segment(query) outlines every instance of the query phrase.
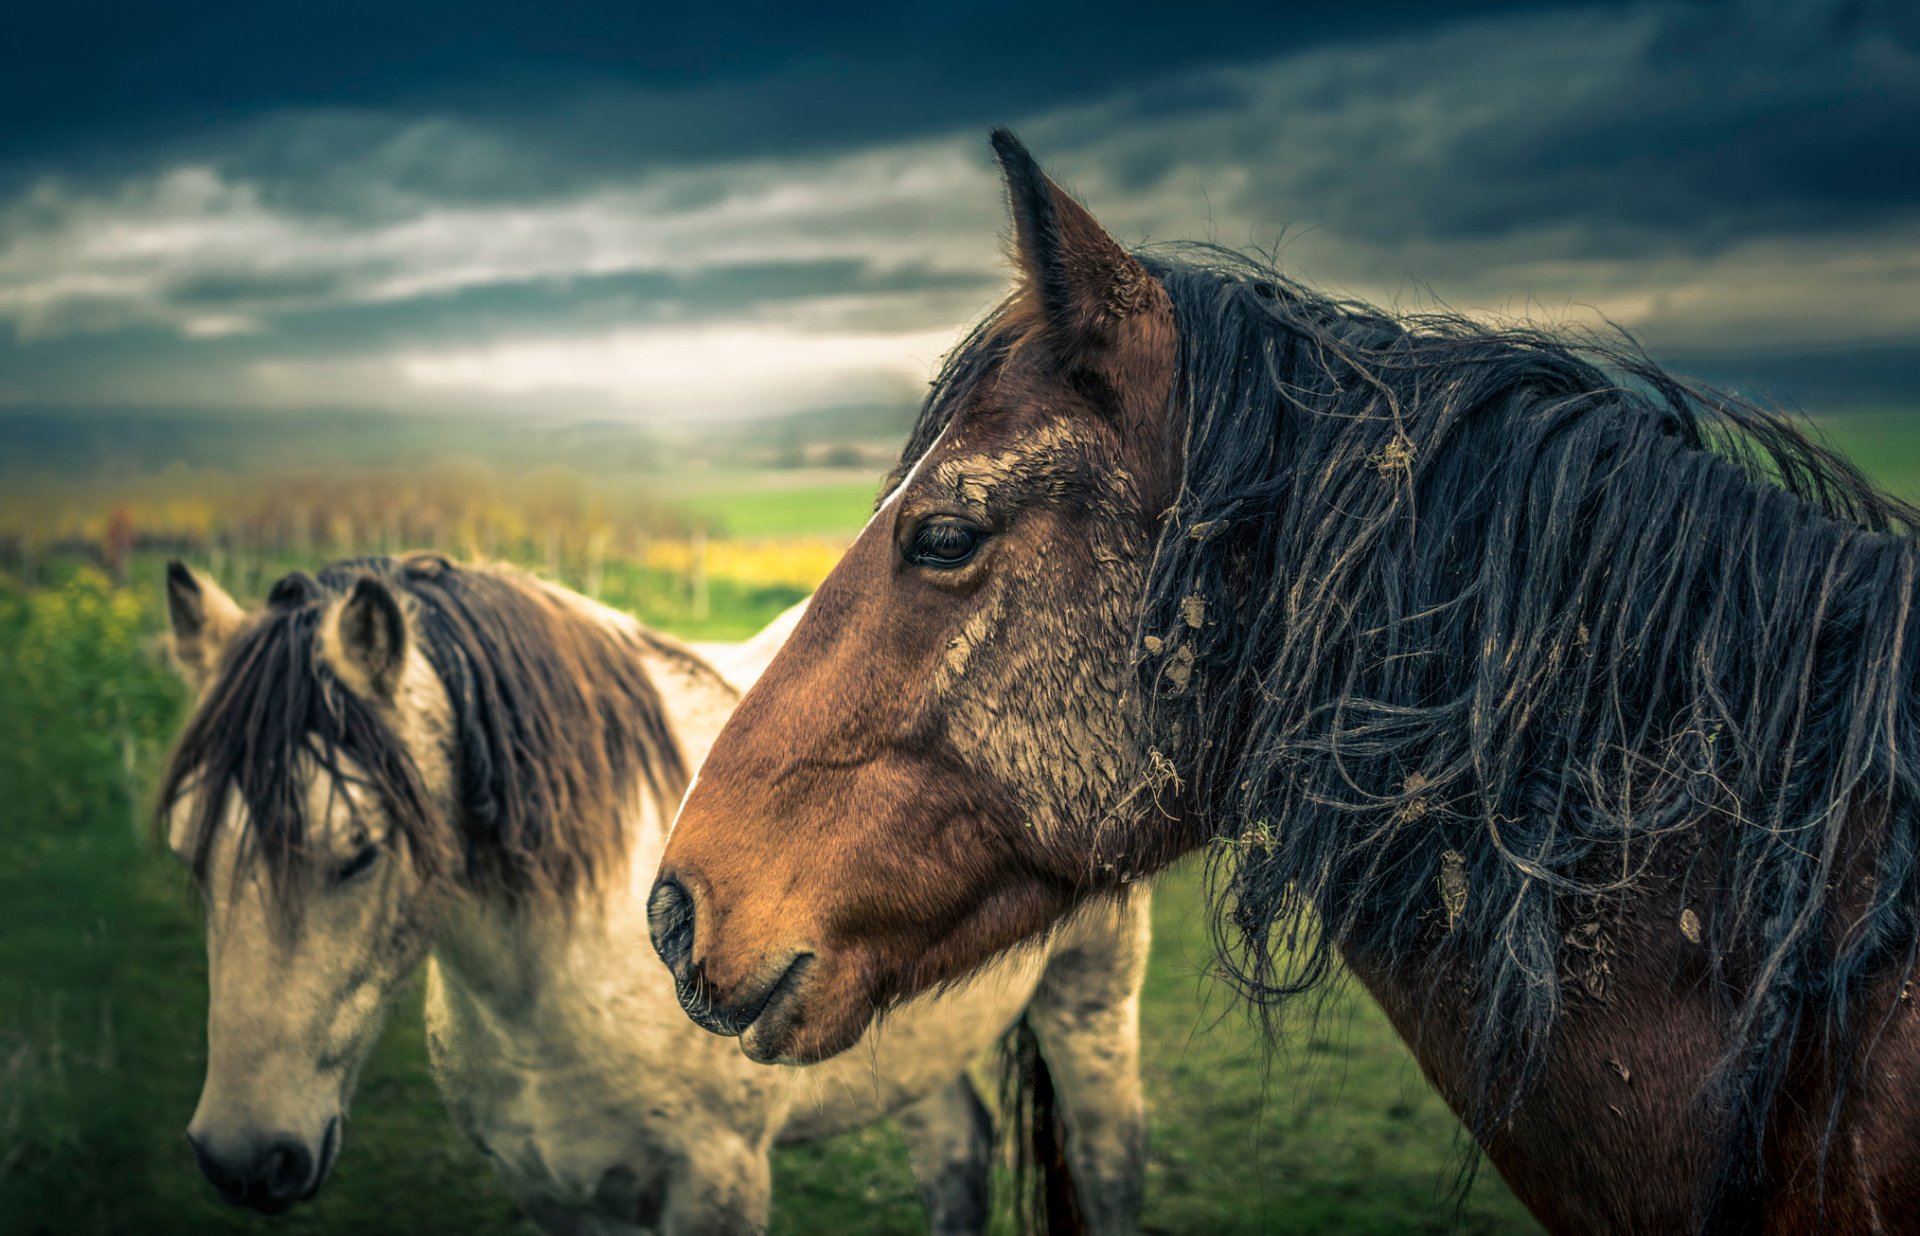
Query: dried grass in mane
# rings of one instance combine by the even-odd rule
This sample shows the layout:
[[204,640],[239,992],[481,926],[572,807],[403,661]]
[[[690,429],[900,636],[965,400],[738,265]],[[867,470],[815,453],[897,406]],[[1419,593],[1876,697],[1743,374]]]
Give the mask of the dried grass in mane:
[[[1761,1202],[1765,1134],[1796,1042],[1818,1043],[1833,1072],[1829,1141],[1851,1080],[1852,1045],[1873,1039],[1859,1006],[1869,984],[1911,971],[1916,953],[1916,759],[1915,509],[1884,494],[1783,416],[1667,375],[1623,339],[1585,339],[1440,315],[1405,317],[1329,298],[1281,278],[1267,264],[1206,245],[1140,254],[1170,295],[1181,344],[1169,432],[1185,445],[1183,482],[1156,549],[1137,631],[1165,641],[1139,668],[1156,735],[1218,839],[1211,860],[1217,937],[1238,986],[1262,1008],[1325,986],[1338,948],[1432,980],[1426,998],[1469,1003],[1476,1058],[1469,1125],[1483,1139],[1510,1115],[1552,1052],[1556,1025],[1580,981],[1567,933],[1680,889],[1697,918],[1726,1029],[1725,1051],[1701,1101],[1720,1134],[1721,1160],[1700,1201],[1706,1227],[1738,1228]],[[910,445],[919,453],[1008,344],[992,318],[950,360]],[[1208,620],[1197,630],[1183,620],[1197,595]],[[1191,676],[1163,671],[1191,655]]]
[[[240,634],[223,659],[212,687],[176,746],[162,784],[160,813],[190,803],[194,875],[202,881],[231,794],[237,793],[250,821],[245,842],[265,862],[280,901],[292,908],[302,882],[291,877],[316,855],[306,808],[307,781],[316,772],[363,784],[380,802],[423,878],[453,871],[470,889],[517,906],[548,900],[567,906],[576,892],[619,868],[627,852],[626,819],[637,792],[651,793],[665,812],[683,789],[687,775],[657,692],[640,661],[644,634],[611,626],[558,599],[530,577],[502,567],[463,568],[435,555],[336,562],[314,577],[295,572],[275,584],[263,615]],[[436,803],[404,745],[378,709],[342,684],[319,652],[320,625],[329,607],[367,575],[388,583],[411,616],[410,629],[452,702],[451,754],[456,780],[452,818]]]

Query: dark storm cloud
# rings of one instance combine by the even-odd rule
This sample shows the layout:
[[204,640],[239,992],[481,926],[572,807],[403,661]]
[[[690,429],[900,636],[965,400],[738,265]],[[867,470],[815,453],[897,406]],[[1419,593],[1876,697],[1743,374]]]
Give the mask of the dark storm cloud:
[[[638,324],[691,324],[736,319],[748,312],[778,313],[791,304],[836,298],[882,302],[896,327],[933,325],[956,317],[953,307],[929,321],[901,322],[923,300],[953,294],[963,302],[980,303],[1001,286],[995,276],[909,267],[882,271],[852,259],[832,260],[711,267],[689,272],[653,270],[480,285],[454,292],[365,305],[333,305],[276,315],[271,328],[280,352],[328,355],[380,345],[433,346],[531,333],[550,334]],[[263,299],[242,282],[231,289],[236,295],[220,307],[242,312],[257,312]],[[890,298],[911,297],[904,307]]]
[[[965,9],[908,5],[884,14],[816,5],[617,6],[560,13],[515,4],[270,6],[223,1],[185,6],[30,6],[17,12],[0,63],[0,158],[14,175],[119,175],[134,166],[193,161],[223,168],[281,208],[390,218],[442,204],[538,199],[588,189],[664,163],[683,167],[767,154],[791,160],[924,134],[966,131],[1099,98],[1112,101],[1096,122],[1113,129],[1253,112],[1216,151],[1219,159],[1279,169],[1316,115],[1361,112],[1367,100],[1431,99],[1452,115],[1412,125],[1389,113],[1343,129],[1334,175],[1255,179],[1276,200],[1239,203],[1247,213],[1280,211],[1329,221],[1363,236],[1487,237],[1542,223],[1586,222],[1596,247],[1651,238],[1708,245],[1757,229],[1832,229],[1910,211],[1920,180],[1920,9],[1902,0],[1766,0],[1747,4],[1555,5],[1405,3],[1217,6],[1171,13],[1162,5],[988,3]],[[1276,96],[1195,72],[1380,42],[1409,52]],[[1149,186],[1175,163],[1166,147],[1120,141],[1110,171],[1120,189]],[[1639,45],[1530,49],[1561,21],[1640,32]],[[1464,27],[1482,46],[1463,49],[1443,36]]]
[[[1333,228],[1349,239],[1389,247],[1412,241],[1479,242],[1553,228],[1555,257],[1624,257],[1662,251],[1704,252],[1759,234],[1842,232],[1913,220],[1920,197],[1920,5],[1793,1],[1738,5],[1645,5],[1623,13],[1588,9],[1483,19],[1248,71],[1142,90],[1080,113],[1047,136],[1091,154],[1119,193],[1147,192],[1180,168],[1245,168],[1248,174],[1218,208],[1254,222],[1304,221]],[[1166,123],[1160,100],[1195,96],[1210,124]]]
[[[447,294],[384,302],[357,311],[390,315],[392,323],[440,316],[461,330],[477,319],[513,321],[533,315],[545,319],[574,307],[608,306],[608,312],[623,315],[670,305],[676,313],[738,312],[740,305],[835,295],[896,293],[946,288],[979,289],[998,285],[986,276],[909,267],[881,272],[854,259],[709,267],[693,272],[638,270],[612,274],[491,283]],[[167,286],[166,296],[175,303],[213,309],[252,311],[282,303],[307,304],[326,299],[341,286],[339,277],[324,272],[290,275],[235,270],[197,274]]]
[[[1365,6],[1331,3],[1186,5],[1086,0],[1043,5],[1007,0],[965,5],[801,5],[744,0],[724,5],[529,5],[503,0],[425,0],[403,5],[352,0],[324,5],[265,5],[246,0],[205,0],[189,5],[22,5],[12,14],[0,65],[0,158],[29,164],[107,158],[282,111],[315,110],[437,116],[539,138],[555,167],[620,167],[657,159],[696,160],[764,153],[802,154],[1023,114],[1198,65],[1248,60],[1387,30],[1417,29],[1470,13],[1526,7],[1511,0],[1444,6],[1412,0],[1378,0]],[[474,191],[513,191],[512,167],[468,185]]]
[[1912,407],[1913,393],[1920,390],[1920,344],[1895,344],[1810,352],[1710,354],[1676,354],[1664,358],[1679,371],[1726,389],[1779,405],[1817,411],[1823,408],[1848,407],[1907,410]]
[[1568,219],[1711,244],[1754,231],[1820,231],[1875,224],[1913,213],[1920,191],[1920,6],[1781,3],[1743,14],[1715,8],[1674,8],[1653,20],[1641,55],[1624,63],[1612,79],[1537,94],[1531,107],[1513,108],[1460,132],[1446,159],[1446,179],[1424,183],[1422,218],[1436,236],[1500,234],[1518,225]]
[[338,293],[346,281],[340,273],[327,271],[267,272],[238,268],[225,270],[213,269],[193,273],[166,284],[163,294],[170,302],[185,307],[207,309],[242,309],[253,311],[283,305],[297,305],[325,299]]
[[[1275,243],[1296,271],[1380,299],[1437,297],[1471,310],[1590,305],[1694,356],[1805,353],[1807,374],[1845,347],[1911,348],[1920,329],[1920,10],[1908,3],[1260,5],[1241,12],[999,0],[963,14],[922,5],[883,14],[785,4],[557,14],[516,5],[337,6],[300,12],[224,2],[163,12],[35,8],[0,57],[0,401],[300,406],[310,390],[350,403],[403,407],[481,397],[540,411],[594,402],[647,412],[648,367],[671,370],[674,407],[697,397],[702,363],[741,388],[714,403],[741,408],[871,371],[887,391],[924,358],[996,296],[1001,208],[981,134],[989,123],[1014,122],[1041,156],[1127,240],[1206,236],[1237,245]],[[784,382],[782,365],[812,373],[815,386]],[[1895,382],[1900,363],[1861,369]]]

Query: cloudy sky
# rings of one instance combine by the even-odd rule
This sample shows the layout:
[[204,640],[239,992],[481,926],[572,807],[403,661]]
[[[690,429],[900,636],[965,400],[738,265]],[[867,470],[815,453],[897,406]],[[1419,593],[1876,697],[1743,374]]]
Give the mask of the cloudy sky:
[[1667,355],[1784,384],[1786,396],[1891,398],[1920,385],[1920,6],[1890,3],[1260,4],[1242,12],[1167,3],[902,5],[882,14],[801,4],[609,5],[564,16],[491,1],[284,5],[224,1],[112,11],[84,3],[23,7],[0,53],[0,407],[497,410],[544,416],[733,416],[866,401],[912,401],[942,352],[1003,287],[1002,205],[986,148],[986,128],[1006,123],[1126,241],[1198,238],[1277,249],[1291,274],[1379,301],[1553,320],[1615,318]]

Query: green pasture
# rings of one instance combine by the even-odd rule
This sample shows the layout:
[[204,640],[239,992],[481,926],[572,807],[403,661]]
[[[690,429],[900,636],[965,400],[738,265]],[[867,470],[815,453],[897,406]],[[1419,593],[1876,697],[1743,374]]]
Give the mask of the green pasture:
[[866,524],[882,480],[880,473],[853,469],[753,470],[697,470],[682,476],[658,477],[661,497],[691,514],[708,518],[727,535],[746,538],[847,534]]
[[[481,1156],[454,1131],[427,1076],[417,989],[399,1012],[362,1080],[336,1173],[317,1202],[275,1223],[223,1207],[198,1177],[181,1136],[202,1078],[206,989],[197,900],[178,868],[147,836],[144,814],[156,765],[181,714],[184,696],[159,656],[160,560],[139,556],[124,590],[86,567],[56,568],[31,587],[0,577],[0,1233],[405,1232],[486,1234],[530,1231]],[[1295,1021],[1271,1056],[1213,980],[1196,870],[1179,868],[1162,882],[1156,905],[1156,944],[1143,1013],[1152,1122],[1148,1228],[1166,1233],[1517,1233],[1537,1230],[1495,1176],[1484,1170],[1463,1204],[1449,1192],[1465,1160],[1454,1123],[1370,1003],[1342,995],[1312,1021]],[[890,1129],[879,1128],[777,1157],[775,1230],[784,1234],[924,1231],[903,1153]],[[709,503],[735,536],[845,532],[864,522],[874,485],[843,478],[794,484],[686,486],[689,503]],[[609,569],[602,595],[649,620],[694,636],[736,636],[794,600],[793,590],[712,581],[707,617],[696,621],[681,582],[635,568]],[[1828,422],[1829,436],[1907,496],[1920,496],[1920,421],[1866,416]],[[255,596],[284,564],[259,564],[233,585]]]
[[1909,501],[1920,502],[1920,411],[1889,409],[1857,412],[1820,418],[1815,424],[1816,432],[1827,441],[1853,457],[1882,485]]

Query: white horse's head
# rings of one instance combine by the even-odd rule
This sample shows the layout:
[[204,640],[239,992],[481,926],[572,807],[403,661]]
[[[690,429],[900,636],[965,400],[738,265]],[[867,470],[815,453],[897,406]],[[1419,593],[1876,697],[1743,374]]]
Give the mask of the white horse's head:
[[177,662],[202,695],[180,748],[166,798],[169,845],[193,870],[205,897],[210,996],[207,1073],[187,1137],[202,1171],[229,1201],[274,1214],[312,1196],[325,1181],[340,1147],[343,1119],[358,1071],[376,1040],[387,1006],[429,948],[436,885],[447,856],[438,825],[452,799],[447,695],[417,646],[395,593],[371,576],[335,597],[290,576],[265,612],[246,615],[217,585],[176,565],[169,573],[168,594]]
[[247,614],[211,582],[176,564],[167,583],[177,661],[201,694],[161,788],[170,839],[206,895],[210,993],[207,1079],[188,1134],[201,1168],[230,1201],[276,1212],[313,1195],[332,1166],[352,1085],[399,988],[427,953],[448,896],[474,897],[504,915],[567,915],[626,870],[625,822],[637,792],[671,803],[686,779],[658,694],[642,666],[638,631],[604,622],[527,577],[503,568],[465,569],[435,556],[353,561],[280,580],[262,611]]

